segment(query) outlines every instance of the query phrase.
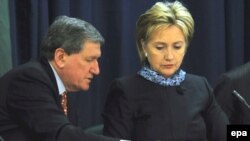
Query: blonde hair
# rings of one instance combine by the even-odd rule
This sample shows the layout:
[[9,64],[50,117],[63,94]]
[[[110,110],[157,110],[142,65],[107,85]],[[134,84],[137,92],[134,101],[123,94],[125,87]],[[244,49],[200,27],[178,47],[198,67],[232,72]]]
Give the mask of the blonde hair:
[[178,26],[182,31],[184,35],[186,41],[188,45],[191,40],[193,36],[194,28],[194,21],[190,13],[187,8],[183,6],[183,4],[178,1],[174,1],[176,2],[157,2],[149,9],[146,12],[140,16],[137,22],[136,27],[136,42],[139,55],[141,63],[145,62],[146,58],[144,53],[143,51],[143,47],[141,41],[147,42],[153,32],[163,26],[167,26],[174,25]]

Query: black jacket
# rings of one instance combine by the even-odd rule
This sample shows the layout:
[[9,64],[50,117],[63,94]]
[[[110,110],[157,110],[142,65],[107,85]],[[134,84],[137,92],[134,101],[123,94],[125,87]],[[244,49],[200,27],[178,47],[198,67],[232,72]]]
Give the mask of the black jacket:
[[249,62],[228,72],[223,74],[220,78],[218,83],[214,89],[214,92],[217,100],[220,105],[227,115],[229,119],[231,124],[250,124],[250,109],[232,94],[233,90],[235,90],[245,99],[248,104],[250,104],[250,62]]
[[145,79],[139,75],[136,75],[115,80],[111,86],[111,88],[107,98],[105,109],[103,114],[104,120],[104,135],[127,139],[131,139],[135,141],[207,141],[226,141],[226,125],[228,121],[224,113],[217,104],[211,90],[210,86],[205,78],[189,74],[187,74],[185,79],[180,86],[162,86]]
[[42,59],[38,61],[32,61],[10,71],[6,74],[0,79],[0,136],[6,141],[116,141],[115,139],[111,139],[106,137],[94,135],[88,133],[84,133],[80,128],[74,126],[70,123],[68,119],[63,113],[60,105],[59,94],[55,78],[52,70],[47,60],[46,59]]

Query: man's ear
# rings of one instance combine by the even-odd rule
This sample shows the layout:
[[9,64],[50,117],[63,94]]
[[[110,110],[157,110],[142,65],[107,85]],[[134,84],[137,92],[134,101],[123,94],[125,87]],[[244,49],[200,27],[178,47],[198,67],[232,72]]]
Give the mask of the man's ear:
[[63,68],[66,62],[66,61],[68,54],[64,51],[65,50],[61,48],[57,48],[55,51],[54,55],[54,59],[55,65],[57,65],[58,68]]

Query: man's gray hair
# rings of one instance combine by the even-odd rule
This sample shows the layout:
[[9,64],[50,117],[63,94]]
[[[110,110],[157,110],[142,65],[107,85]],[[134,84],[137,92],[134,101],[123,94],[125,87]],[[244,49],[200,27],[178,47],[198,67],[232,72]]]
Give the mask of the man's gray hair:
[[61,16],[56,18],[56,19],[49,28],[48,32],[47,34],[42,42],[41,49],[41,55],[51,61],[54,57],[54,53],[57,48],[62,48],[69,55],[71,54],[80,52],[85,42],[88,41],[94,42],[102,44],[104,43],[104,39],[97,29],[92,25],[86,21],[75,18],[73,18],[65,16]]

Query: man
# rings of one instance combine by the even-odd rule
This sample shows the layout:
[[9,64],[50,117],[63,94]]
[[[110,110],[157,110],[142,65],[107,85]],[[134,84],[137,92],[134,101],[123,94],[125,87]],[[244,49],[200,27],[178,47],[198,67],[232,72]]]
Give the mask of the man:
[[[228,72],[223,74],[214,90],[215,95],[218,102],[227,115],[229,119],[231,124],[250,124],[250,108],[248,107],[250,103],[250,62],[247,63]],[[237,92],[239,94],[237,97],[237,94],[233,94],[233,91]]]
[[85,133],[79,128],[72,125],[67,117],[67,109],[63,109],[65,105],[65,101],[61,103],[59,96],[66,92],[64,91],[71,92],[83,90],[88,90],[90,83],[94,76],[99,74],[98,58],[101,56],[100,46],[105,41],[98,31],[90,24],[82,20],[65,16],[61,16],[55,20],[53,24],[50,27],[47,35],[42,43],[41,50],[41,57],[37,60],[32,61],[10,71],[0,78],[0,137],[6,141],[118,141],[118,139],[114,139],[102,136],[98,136],[93,134]]

